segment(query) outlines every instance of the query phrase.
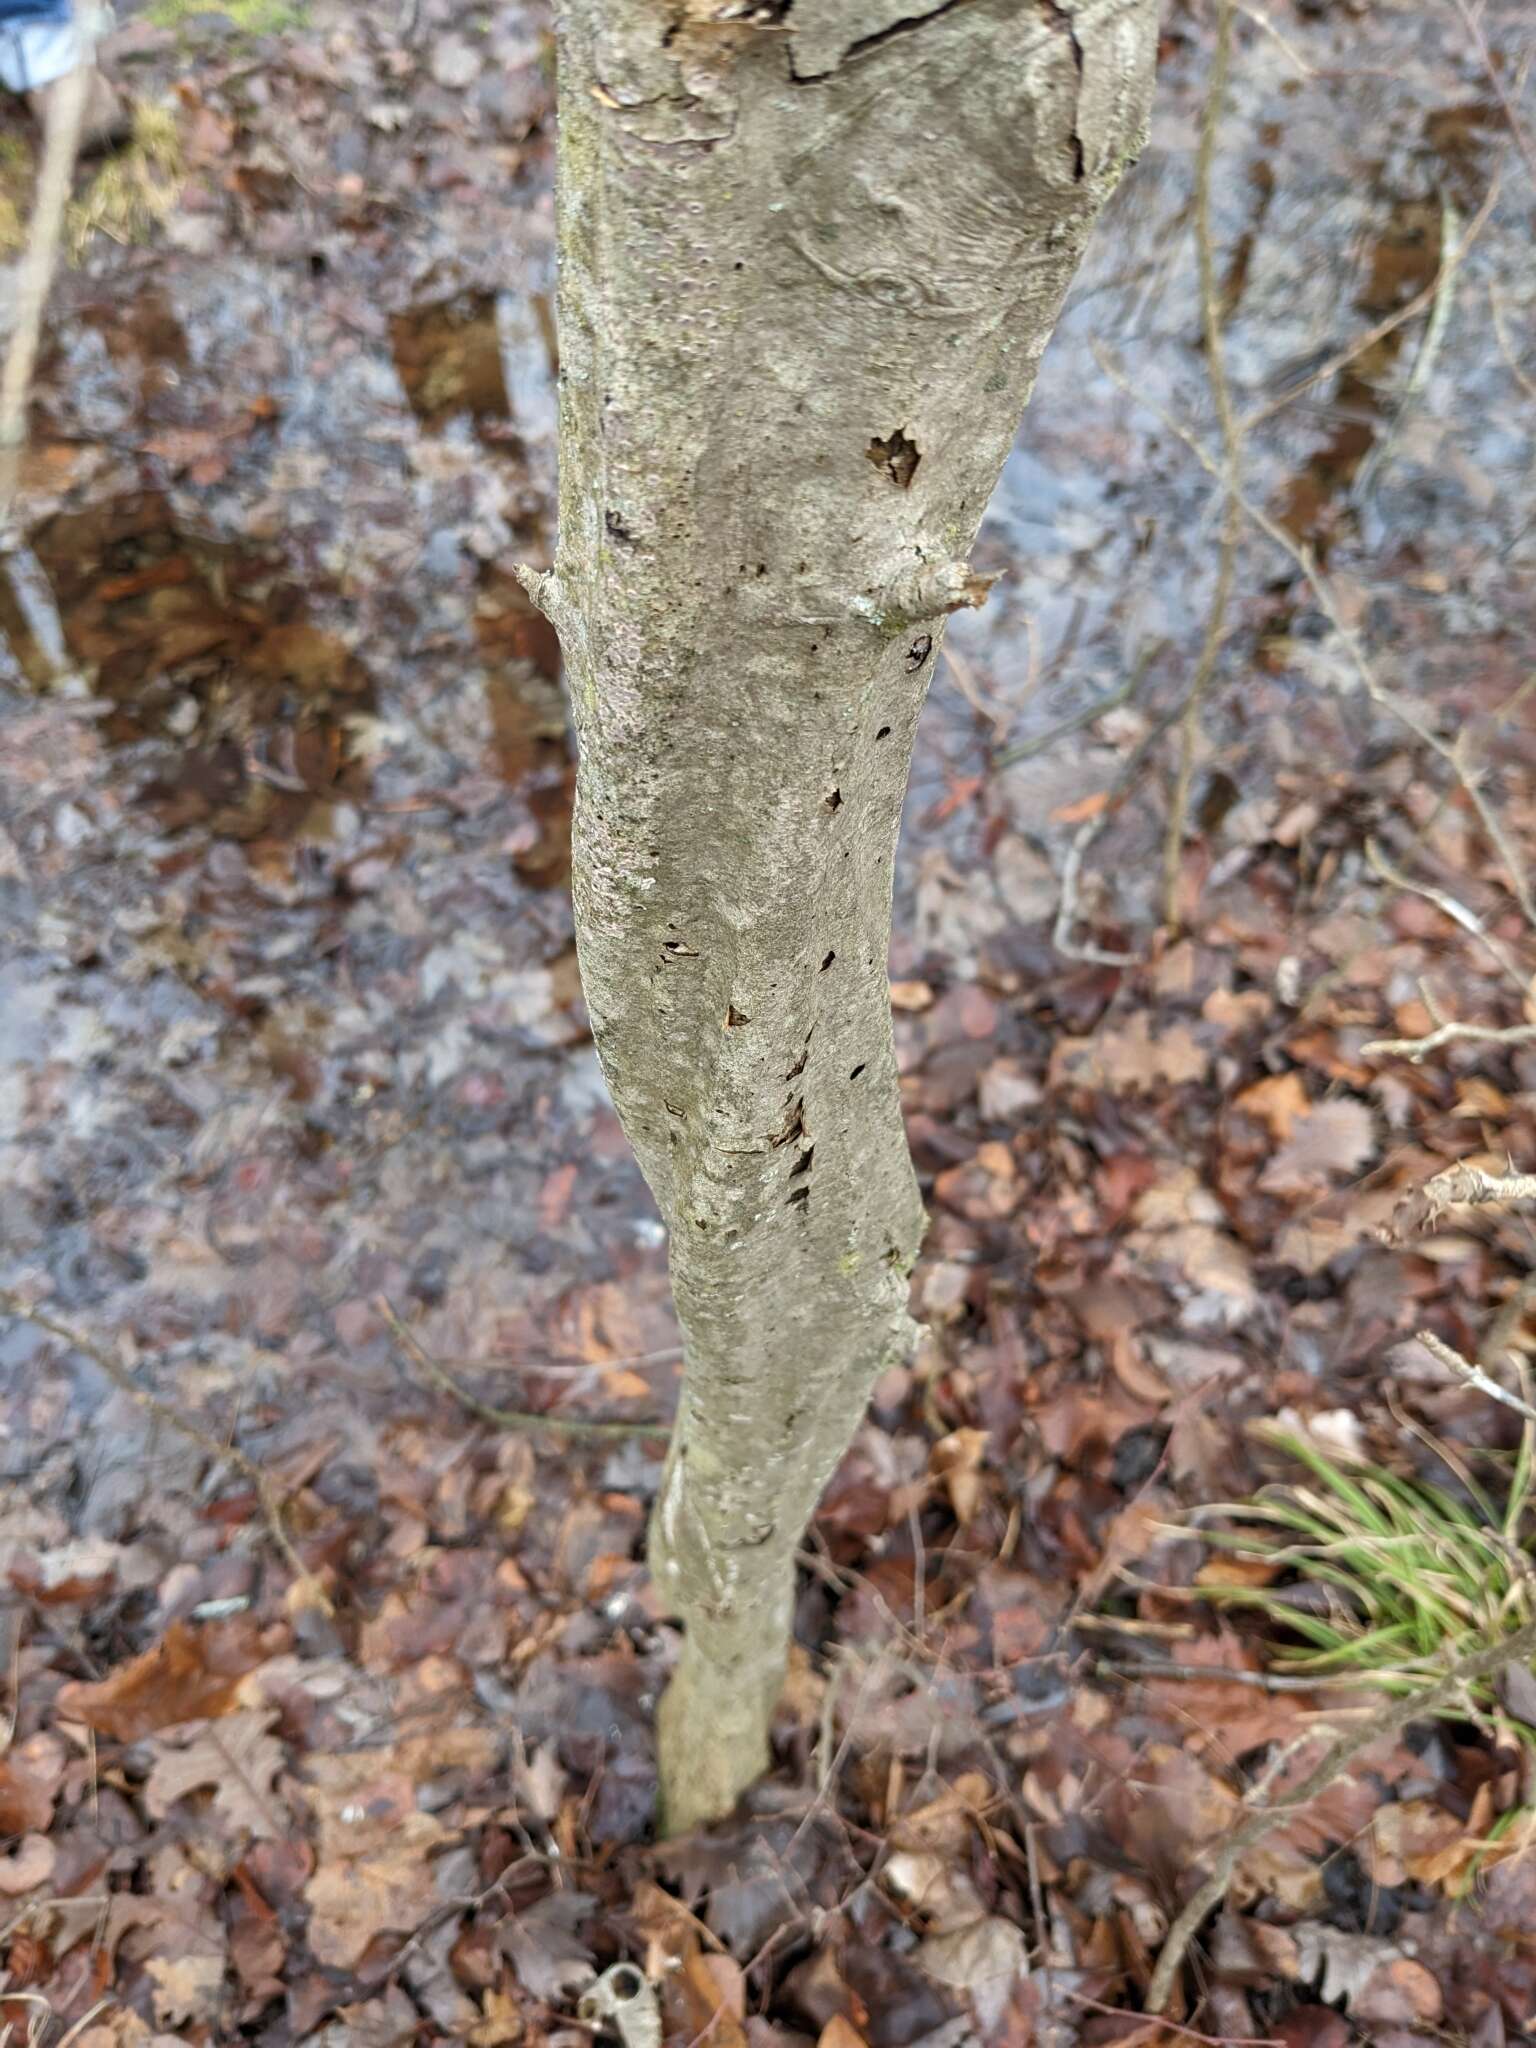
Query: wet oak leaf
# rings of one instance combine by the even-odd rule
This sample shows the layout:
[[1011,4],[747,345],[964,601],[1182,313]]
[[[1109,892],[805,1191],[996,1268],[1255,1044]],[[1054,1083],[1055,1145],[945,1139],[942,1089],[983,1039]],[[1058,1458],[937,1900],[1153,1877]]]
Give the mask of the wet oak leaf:
[[263,1660],[264,1650],[255,1622],[246,1619],[196,1628],[185,1622],[173,1622],[161,1642],[96,1683],[70,1682],[59,1691],[57,1710],[62,1720],[80,1722],[122,1742],[134,1742],[160,1729],[185,1721],[213,1718],[235,1710],[239,1680]]
[[231,1713],[180,1748],[161,1742],[143,1794],[150,1815],[162,1820],[176,1802],[195,1792],[212,1789],[214,1809],[232,1826],[257,1839],[280,1839],[291,1821],[272,1784],[284,1762],[283,1746],[269,1731],[276,1716],[272,1710]]

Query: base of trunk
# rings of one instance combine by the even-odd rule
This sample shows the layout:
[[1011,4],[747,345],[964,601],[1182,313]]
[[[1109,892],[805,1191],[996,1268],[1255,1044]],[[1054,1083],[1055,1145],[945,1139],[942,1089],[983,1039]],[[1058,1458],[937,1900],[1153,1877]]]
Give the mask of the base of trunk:
[[659,1828],[665,1838],[729,1816],[746,1790],[768,1770],[770,1762],[770,1724],[784,1680],[785,1660],[766,1633],[747,1670],[738,1661],[714,1662],[689,1642],[659,1705],[657,1723],[659,1776],[662,1793]]

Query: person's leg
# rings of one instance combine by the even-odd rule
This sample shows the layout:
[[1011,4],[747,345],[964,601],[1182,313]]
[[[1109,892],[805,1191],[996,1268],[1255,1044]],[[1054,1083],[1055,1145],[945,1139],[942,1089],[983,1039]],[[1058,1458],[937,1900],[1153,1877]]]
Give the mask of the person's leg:
[[95,62],[94,43],[81,32],[68,5],[49,4],[49,0],[0,0],[0,84],[25,97],[36,119],[45,122],[48,95],[77,63],[86,62],[91,73],[81,138],[83,154],[109,149],[126,139],[132,124],[116,91]]

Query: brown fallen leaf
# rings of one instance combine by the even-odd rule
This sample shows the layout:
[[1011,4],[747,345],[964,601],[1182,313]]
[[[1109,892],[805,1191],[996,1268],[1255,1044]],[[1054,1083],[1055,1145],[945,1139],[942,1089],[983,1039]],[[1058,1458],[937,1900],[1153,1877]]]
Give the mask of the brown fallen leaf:
[[286,1832],[292,1821],[271,1783],[285,1762],[281,1743],[268,1732],[277,1715],[272,1710],[231,1713],[180,1747],[157,1742],[157,1755],[144,1788],[149,1814],[161,1820],[176,1802],[194,1792],[212,1788],[214,1809],[233,1826],[256,1839],[277,1839]]
[[417,1809],[412,1782],[381,1767],[379,1752],[311,1759],[310,1775],[323,1781],[307,1791],[319,1825],[318,1865],[304,1892],[310,1908],[309,1947],[318,1961],[330,1968],[353,1969],[380,1933],[408,1933],[420,1925],[437,1902],[431,1856],[455,1836],[431,1815]]
[[149,1958],[144,1968],[154,1984],[152,1999],[156,2018],[163,2025],[210,2024],[217,2016],[225,1976],[223,1957],[215,1953],[196,1953],[176,1956]]
[[1302,1192],[1325,1186],[1333,1179],[1355,1176],[1376,1153],[1377,1141],[1370,1107],[1350,1096],[1319,1103],[1295,1121],[1289,1138],[1266,1166],[1258,1185],[1270,1192]]
[[0,1858],[0,1893],[8,1897],[15,1897],[35,1889],[51,1876],[57,1860],[57,1853],[51,1841],[37,1833],[26,1836],[11,1855]]
[[44,1731],[29,1737],[0,1760],[0,1836],[12,1836],[32,1832],[45,1834],[52,1820],[56,1795],[64,1773],[65,1752],[58,1738]]
[[57,1708],[60,1719],[82,1723],[120,1741],[133,1742],[157,1730],[183,1721],[214,1718],[234,1710],[238,1681],[261,1661],[264,1653],[256,1623],[246,1618],[194,1628],[185,1622],[174,1622],[160,1643],[96,1683],[71,1682],[60,1689]]
[[842,2014],[834,2014],[821,2030],[817,2043],[817,2048],[867,2048],[864,2036]]
[[1268,1125],[1274,1138],[1282,1144],[1288,1141],[1297,1122],[1309,1114],[1311,1106],[1303,1079],[1294,1069],[1268,1076],[1239,1093],[1236,1099],[1236,1107]]
[[981,1476],[987,1441],[987,1431],[967,1427],[956,1430],[933,1446],[929,1462],[930,1472],[936,1477],[942,1477],[957,1521],[964,1527],[969,1523],[980,1501],[983,1483]]

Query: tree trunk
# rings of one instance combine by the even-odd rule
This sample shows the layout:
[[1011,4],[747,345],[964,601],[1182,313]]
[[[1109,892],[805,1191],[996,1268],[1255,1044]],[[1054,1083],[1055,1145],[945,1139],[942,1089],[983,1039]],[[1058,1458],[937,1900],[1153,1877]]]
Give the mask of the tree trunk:
[[1157,30],[1149,0],[689,0],[564,0],[559,47],[560,536],[555,574],[527,579],[564,641],[579,747],[574,879],[579,957],[599,1055],[620,1116],[665,1219],[687,1362],[682,1403],[651,1533],[652,1571],[687,1640],[659,1717],[664,1824],[673,1831],[725,1813],[768,1762],[768,1733],[788,1650],[797,1545],[882,1368],[909,1355],[907,1283],[925,1225],[903,1126],[886,984],[892,865],[913,737],[948,611],[985,595],[965,561],[1092,220],[1144,136]]

